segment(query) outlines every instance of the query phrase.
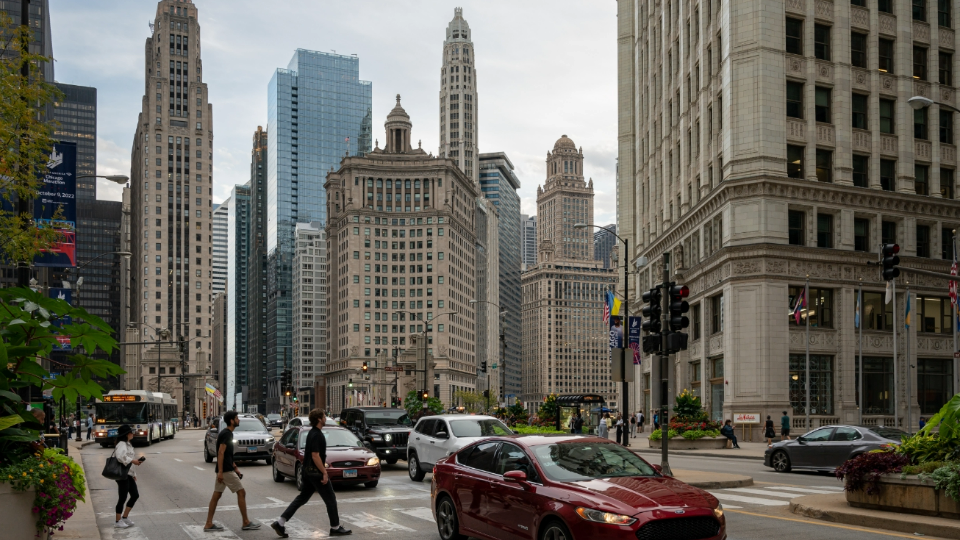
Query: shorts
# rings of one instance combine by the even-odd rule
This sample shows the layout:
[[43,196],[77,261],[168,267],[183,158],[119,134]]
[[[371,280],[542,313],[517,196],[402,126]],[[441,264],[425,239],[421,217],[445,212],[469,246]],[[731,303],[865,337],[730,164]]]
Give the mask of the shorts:
[[214,492],[223,493],[228,487],[233,494],[243,489],[240,479],[236,472],[232,471],[223,473],[223,484],[215,480],[215,485]]
[[782,427],[781,432],[781,436],[789,436],[790,432],[790,430],[789,428],[783,429]]

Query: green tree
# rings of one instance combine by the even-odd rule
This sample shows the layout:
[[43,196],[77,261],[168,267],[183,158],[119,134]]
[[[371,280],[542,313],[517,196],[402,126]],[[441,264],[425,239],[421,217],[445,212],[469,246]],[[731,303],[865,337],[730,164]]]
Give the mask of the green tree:
[[541,423],[547,422],[554,423],[558,410],[557,397],[557,393],[550,393],[545,400],[539,407],[537,415]]
[[527,423],[529,416],[529,412],[524,407],[520,399],[517,398],[514,404],[507,408],[507,414],[513,417],[516,423]]
[[[35,255],[48,248],[59,240],[60,234],[48,225],[37,226],[31,213],[22,214],[10,209],[16,208],[15,199],[37,199],[49,153],[55,141],[53,137],[54,123],[44,114],[50,104],[63,97],[55,86],[44,81],[40,65],[53,60],[37,54],[23,52],[32,37],[32,29],[14,24],[6,13],[0,13],[0,198],[0,260],[7,262],[31,261]],[[21,73],[24,65],[28,67],[28,76]]]
[[412,422],[427,414],[439,414],[443,412],[443,404],[438,398],[430,397],[427,401],[427,407],[425,410],[422,405],[422,399],[416,390],[411,390],[407,395],[404,401],[404,407],[408,415]]

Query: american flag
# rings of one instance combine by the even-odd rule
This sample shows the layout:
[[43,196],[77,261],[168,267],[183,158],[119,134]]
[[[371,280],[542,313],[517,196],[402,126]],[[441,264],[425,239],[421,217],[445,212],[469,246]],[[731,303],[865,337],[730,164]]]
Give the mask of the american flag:
[[[957,281],[951,280],[949,282],[949,296],[951,300],[951,304],[955,307],[957,306]],[[950,274],[956,276],[958,273],[958,266],[955,254],[954,256],[953,261],[950,271]]]
[[610,303],[610,298],[612,295],[608,292],[606,295],[604,305],[602,318],[603,322],[608,324],[610,320],[610,312],[611,308]]

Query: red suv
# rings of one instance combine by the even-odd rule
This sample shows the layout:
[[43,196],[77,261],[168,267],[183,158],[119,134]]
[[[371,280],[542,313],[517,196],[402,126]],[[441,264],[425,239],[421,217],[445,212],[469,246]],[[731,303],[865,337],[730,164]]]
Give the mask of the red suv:
[[[363,484],[369,488],[377,487],[381,471],[380,459],[352,433],[346,429],[334,426],[325,426],[322,430],[327,446],[327,461],[325,465],[331,482],[340,485]],[[312,427],[306,426],[296,426],[288,429],[275,444],[273,455],[273,479],[277,482],[283,482],[287,476],[295,479],[298,491],[303,486],[302,467],[307,436]]]
[[711,494],[659,473],[657,469],[623,446],[602,438],[562,435],[558,436],[501,436],[482,440],[438,461],[434,468],[431,490],[433,512],[442,540],[461,540],[468,536],[493,540],[567,540],[592,538],[646,540],[665,538],[682,538],[690,540],[724,540],[726,536],[722,505]]

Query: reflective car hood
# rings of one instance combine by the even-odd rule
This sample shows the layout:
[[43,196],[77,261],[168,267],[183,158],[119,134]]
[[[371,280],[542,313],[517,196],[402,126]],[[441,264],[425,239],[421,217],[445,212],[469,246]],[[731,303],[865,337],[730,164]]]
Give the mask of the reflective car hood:
[[401,426],[374,426],[368,428],[367,431],[377,433],[394,433],[399,432],[408,433],[413,429],[411,427]]
[[619,477],[566,483],[585,499],[584,504],[592,504],[598,510],[611,511],[626,515],[633,515],[663,507],[670,508],[698,508],[713,509],[717,504],[716,499],[709,493],[669,477]]
[[337,460],[338,461],[355,459],[360,460],[365,460],[376,455],[374,452],[364,447],[327,447],[327,461]]

